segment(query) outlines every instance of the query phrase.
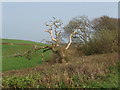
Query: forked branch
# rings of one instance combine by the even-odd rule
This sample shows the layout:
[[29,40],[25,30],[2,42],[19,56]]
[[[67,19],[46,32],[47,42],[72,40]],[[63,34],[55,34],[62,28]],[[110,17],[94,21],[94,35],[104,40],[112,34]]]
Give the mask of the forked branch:
[[70,34],[69,41],[69,42],[66,48],[67,50],[69,48],[72,42],[72,38],[74,34],[78,34],[77,33],[75,30],[74,32]]
[[52,30],[45,30],[46,33],[47,31],[50,35],[52,40],[56,42],[59,41],[53,37],[53,35]]

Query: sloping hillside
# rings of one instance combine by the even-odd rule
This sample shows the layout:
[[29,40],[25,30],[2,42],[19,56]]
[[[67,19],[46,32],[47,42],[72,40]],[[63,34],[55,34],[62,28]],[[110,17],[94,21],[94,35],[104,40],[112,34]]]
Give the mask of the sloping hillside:
[[[13,57],[15,54],[20,53],[22,54],[23,53],[28,50],[32,50],[33,46],[36,45],[38,47],[42,46],[46,46],[48,44],[44,44],[36,42],[21,40],[7,39],[3,39],[1,45],[2,43],[2,65],[3,65],[2,69],[3,71],[12,70],[21,69],[31,67],[37,66],[37,65],[41,64],[42,60],[41,62],[41,54],[42,50],[38,51],[39,52],[34,52],[34,53],[30,55],[31,59],[32,60],[29,60],[25,58],[27,56],[21,57]],[[48,59],[51,52],[47,52],[44,56],[45,56],[45,59]]]
[[2,39],[2,43],[8,43],[19,44],[23,43],[28,44],[39,44],[41,43],[31,41],[23,40],[10,39]]

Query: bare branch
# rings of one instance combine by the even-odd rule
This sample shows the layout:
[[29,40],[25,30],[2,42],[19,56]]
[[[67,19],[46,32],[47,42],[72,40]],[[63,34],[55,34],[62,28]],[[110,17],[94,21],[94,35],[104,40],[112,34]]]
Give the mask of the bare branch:
[[46,33],[47,31],[50,35],[52,40],[56,42],[59,41],[53,37],[52,29],[51,31],[49,30],[45,30]]
[[61,30],[61,24],[62,26],[61,20],[56,20],[54,16],[52,21],[50,21],[50,24],[45,23],[47,24],[45,25],[49,27],[49,29],[44,31],[49,33],[52,40],[53,41],[57,44],[58,47],[60,42],[59,36],[60,37],[61,32],[60,28]]
[[67,50],[69,48],[72,42],[72,36],[77,33],[75,30],[74,32],[70,34],[69,41],[69,42],[66,48]]

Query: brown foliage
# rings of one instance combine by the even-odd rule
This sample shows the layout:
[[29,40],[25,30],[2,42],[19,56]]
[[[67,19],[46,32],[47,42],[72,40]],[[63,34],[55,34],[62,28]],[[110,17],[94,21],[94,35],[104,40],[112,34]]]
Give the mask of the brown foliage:
[[118,19],[109,17],[107,16],[103,16],[99,18],[97,18],[92,21],[94,26],[93,26],[95,30],[99,31],[100,30],[106,29],[111,31],[112,30],[117,30],[118,28]]
[[118,60],[118,54],[116,53],[112,53],[110,54],[96,55],[90,56],[76,57],[75,57],[70,61],[67,63],[61,63],[63,64],[57,63],[52,65],[48,63],[45,63],[40,66],[32,68],[25,69],[23,70],[19,70],[3,72],[3,78],[7,76],[25,76],[27,75],[39,73],[41,77],[36,83],[39,85],[45,85],[47,87],[55,87],[52,85],[57,85],[61,82],[64,82],[66,86],[67,85],[72,87],[73,83],[74,85],[73,78],[76,76],[80,76],[80,77],[76,79],[79,80],[81,83],[87,80],[92,79],[96,79],[98,75],[103,75],[109,72],[109,67],[112,66],[116,65],[116,64]]

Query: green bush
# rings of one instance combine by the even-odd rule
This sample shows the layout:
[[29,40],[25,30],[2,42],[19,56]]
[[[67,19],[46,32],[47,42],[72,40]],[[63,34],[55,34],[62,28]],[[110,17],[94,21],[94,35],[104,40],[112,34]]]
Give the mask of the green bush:
[[18,77],[14,76],[10,77],[4,77],[2,81],[3,87],[4,88],[28,88],[35,87],[35,83],[40,77],[40,75],[36,74],[37,75],[33,75],[25,77]]
[[106,53],[117,52],[118,48],[118,35],[117,31],[103,30],[97,32],[93,35],[92,40],[87,43],[83,45],[82,50],[85,54],[86,55],[99,54]]

